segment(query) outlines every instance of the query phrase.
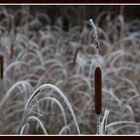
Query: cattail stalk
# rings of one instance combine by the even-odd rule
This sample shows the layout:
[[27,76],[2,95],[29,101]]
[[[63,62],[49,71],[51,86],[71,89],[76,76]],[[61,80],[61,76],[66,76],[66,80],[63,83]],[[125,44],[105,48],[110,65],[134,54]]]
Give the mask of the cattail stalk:
[[[95,68],[94,79],[95,95],[95,113],[98,115],[100,115],[102,110],[102,72],[100,67],[98,66]],[[93,30],[93,37],[95,41],[96,45],[96,55],[97,65],[99,65],[99,41],[98,36],[97,29],[92,19],[88,20],[90,21],[90,25],[92,26]]]
[[95,89],[94,87],[95,91],[95,112],[98,116],[97,121],[97,134],[99,135],[106,134],[106,128],[107,118],[109,114],[109,110],[107,110],[103,111],[103,114],[102,111],[102,72],[99,62],[99,43],[97,29],[92,19],[90,19],[90,23],[93,28],[94,32],[93,37],[95,39],[96,45],[96,58],[97,62],[96,66],[97,65],[94,72],[94,85]]
[[98,48],[99,44],[99,41],[98,36],[97,29],[92,19],[88,20],[90,21],[90,25],[91,25],[93,29],[93,34],[94,32],[93,37],[97,46]]
[[0,53],[0,80],[3,80],[3,68],[4,62],[3,57]]
[[102,110],[102,72],[100,67],[98,65],[95,69],[94,77],[94,81],[95,93],[95,112],[98,116],[101,112]]
[[97,133],[95,134],[100,135],[102,135],[107,134],[106,127],[107,122],[109,114],[110,111],[107,109],[105,109],[101,115],[97,118]]

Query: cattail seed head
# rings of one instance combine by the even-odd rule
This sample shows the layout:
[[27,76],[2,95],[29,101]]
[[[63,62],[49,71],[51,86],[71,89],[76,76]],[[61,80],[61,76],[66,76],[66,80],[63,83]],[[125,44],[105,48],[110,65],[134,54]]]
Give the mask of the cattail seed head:
[[3,57],[0,53],[0,80],[3,80],[3,66],[4,60],[3,62]]
[[95,69],[94,76],[94,80],[95,94],[95,111],[98,116],[101,112],[102,110],[102,72],[100,67],[98,65]]

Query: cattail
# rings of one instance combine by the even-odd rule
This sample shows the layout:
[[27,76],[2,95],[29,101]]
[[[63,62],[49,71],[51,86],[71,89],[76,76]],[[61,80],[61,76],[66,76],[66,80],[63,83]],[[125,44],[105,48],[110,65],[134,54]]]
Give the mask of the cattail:
[[94,85],[95,89],[95,111],[98,116],[101,112],[102,110],[102,74],[101,69],[98,65],[95,69],[94,77],[94,81],[95,87]]
[[10,59],[14,58],[13,57],[13,54],[14,46],[12,43],[10,50]]
[[3,62],[4,64],[3,60],[3,57],[0,53],[0,80],[3,80]]

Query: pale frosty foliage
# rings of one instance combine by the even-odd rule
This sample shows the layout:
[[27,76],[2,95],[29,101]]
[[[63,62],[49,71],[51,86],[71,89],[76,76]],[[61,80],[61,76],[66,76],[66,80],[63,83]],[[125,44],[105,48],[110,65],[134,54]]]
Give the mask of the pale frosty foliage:
[[[4,79],[0,81],[0,134],[30,134],[63,135],[79,134],[84,135],[89,134],[97,135],[96,123],[97,117],[94,108],[94,102],[93,71],[97,63],[97,52],[96,48],[99,44],[99,51],[98,60],[102,68],[103,75],[102,80],[103,85],[102,89],[103,93],[103,110],[107,110],[102,118],[98,129],[100,134],[104,134],[104,126],[105,128],[105,134],[109,135],[112,134],[140,134],[140,112],[139,110],[140,106],[139,101],[140,103],[140,75],[140,32],[139,28],[140,22],[139,20],[133,20],[127,23],[125,22],[125,18],[120,14],[112,19],[111,19],[109,13],[105,18],[105,23],[100,28],[99,24],[102,19],[102,12],[96,19],[94,24],[92,20],[84,22],[83,26],[70,26],[68,32],[64,32],[62,22],[59,17],[52,26],[48,13],[37,13],[31,14],[28,6],[24,6],[15,12],[7,9],[1,6],[1,14],[3,18],[0,21],[0,53],[2,53],[4,57]],[[46,90],[37,90],[47,83],[52,86],[48,90],[48,84]],[[78,48],[81,48],[77,55],[74,60],[75,53]],[[87,28],[87,24],[92,24],[92,29]],[[70,23],[71,19],[68,15],[67,18]]]

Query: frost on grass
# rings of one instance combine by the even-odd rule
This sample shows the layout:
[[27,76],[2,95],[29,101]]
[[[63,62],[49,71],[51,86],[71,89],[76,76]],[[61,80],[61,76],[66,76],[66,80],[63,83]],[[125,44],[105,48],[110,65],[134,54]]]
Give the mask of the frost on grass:
[[[102,89],[103,97],[103,110],[110,110],[107,127],[107,134],[139,134],[139,125],[140,120],[139,116],[140,100],[139,96],[140,86],[139,87],[140,80],[139,76],[140,70],[140,52],[139,48],[140,44],[140,34],[139,30],[140,22],[138,19],[126,23],[124,15],[119,13],[114,18],[106,11],[101,12],[95,19],[95,23],[90,19],[91,29],[88,28],[89,21],[83,20],[83,26],[78,25],[74,26],[71,23],[73,16],[67,11],[72,10],[74,14],[78,8],[69,6],[70,10],[63,9],[66,17],[70,24],[67,33],[63,29],[63,24],[60,17],[56,18],[53,25],[48,13],[35,12],[33,16],[30,12],[30,6],[25,5],[16,11],[16,12],[11,9],[7,10],[4,6],[1,6],[0,35],[0,52],[4,58],[3,73],[3,80],[0,80],[0,134],[15,134],[20,127],[18,134],[43,134],[47,132],[49,134],[78,134],[79,129],[81,135],[88,134],[96,134],[96,115],[93,109],[94,104],[93,99],[93,84],[94,80],[92,76],[93,70],[97,65],[97,57],[99,63],[102,67],[103,72],[102,79],[103,85]],[[49,83],[63,90],[63,97],[59,90],[51,86],[47,86],[42,87],[45,83]],[[100,124],[100,128],[99,132],[102,133],[104,126],[102,118]],[[100,44],[99,55],[97,55],[96,47]],[[77,58],[75,55],[77,48],[83,49],[77,53]],[[72,69],[71,65],[74,61],[74,66]],[[127,120],[127,124],[123,122]],[[31,116],[34,117],[28,120]],[[78,125],[76,127],[76,120]],[[45,128],[46,132],[43,129]]]
[[[76,126],[78,134],[80,134],[80,131],[76,117],[71,105],[67,98],[61,90],[57,87],[51,84],[45,84],[41,86],[35,91],[34,91],[28,100],[25,106],[25,112],[22,114],[26,116],[26,112],[27,114],[30,107],[30,105],[31,105],[33,100],[37,98],[35,97],[39,96],[37,95],[41,93],[41,91],[46,89],[47,88],[51,88],[57,91],[57,92],[62,98],[68,107],[70,112],[71,112],[72,118],[73,116],[74,123]],[[63,115],[64,115],[64,111],[62,110],[62,105],[58,102],[57,102],[58,101],[54,99],[56,98],[52,99],[55,100],[58,104],[61,108],[62,112],[63,111]],[[53,98],[49,98],[47,99],[51,99]],[[66,124],[66,119],[65,122]],[[24,118],[23,119],[24,121]],[[22,122],[21,123],[22,125]]]
[[107,134],[106,125],[107,125],[107,121],[109,114],[109,110],[105,110],[102,114],[100,114],[97,120],[97,135],[103,135]]

